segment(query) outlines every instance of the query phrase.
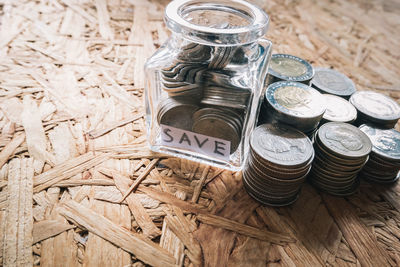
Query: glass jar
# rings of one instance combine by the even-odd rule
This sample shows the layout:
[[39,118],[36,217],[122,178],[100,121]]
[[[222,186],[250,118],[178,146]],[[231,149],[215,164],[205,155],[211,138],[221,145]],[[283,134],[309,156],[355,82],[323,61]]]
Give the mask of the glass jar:
[[256,6],[241,0],[221,0],[214,2],[210,0],[174,0],[165,9],[165,22],[173,34],[146,63],[145,68],[146,79],[145,88],[147,137],[152,150],[232,170],[241,170],[248,150],[248,137],[255,124],[264,89],[264,83],[271,52],[271,42],[262,38],[268,29],[269,19],[266,13]]

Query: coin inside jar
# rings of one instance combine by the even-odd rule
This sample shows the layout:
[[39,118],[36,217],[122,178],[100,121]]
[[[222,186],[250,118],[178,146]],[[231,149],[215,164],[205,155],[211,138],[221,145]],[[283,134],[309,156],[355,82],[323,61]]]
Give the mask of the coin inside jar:
[[373,182],[382,183],[392,183],[398,180],[398,175],[400,168],[400,133],[393,129],[381,129],[377,128],[372,125],[361,125],[359,128],[369,137],[373,145],[371,154],[370,155],[370,159],[364,167],[361,173],[361,177]]
[[314,87],[323,93],[326,93],[335,95],[346,98],[350,97],[354,93],[356,92],[356,88],[352,80],[345,75],[335,70],[327,68],[315,68],[315,73],[314,77],[311,82],[313,87]]
[[271,57],[270,65],[268,73],[272,78],[271,82],[282,81],[294,81],[301,82],[307,84],[313,78],[314,74],[314,70],[310,63],[298,57],[292,55],[284,54],[273,54]]
[[400,107],[397,102],[388,96],[377,92],[371,91],[358,91],[351,96],[350,101],[357,110],[358,114],[357,126],[366,123],[371,123],[386,128],[393,128],[397,122],[400,117]]
[[222,139],[230,142],[230,152],[233,153],[237,148],[240,142],[242,129],[243,120],[238,113],[231,110],[226,109],[208,108],[204,108],[199,110],[192,115],[193,123],[192,130],[193,132]]
[[318,125],[326,109],[326,102],[322,95],[316,90],[302,83],[282,81],[269,85],[265,94],[266,101],[265,102],[270,111],[270,114],[276,121],[291,125],[301,131],[306,132],[312,132]]
[[193,123],[192,117],[195,111],[199,109],[199,107],[191,102],[187,102],[179,101],[175,99],[171,98],[166,98],[159,103],[158,108],[157,119],[158,123],[166,125],[185,130],[191,130]]
[[355,121],[357,117],[357,111],[353,105],[348,101],[340,97],[334,95],[326,94],[322,94],[326,102],[326,110],[323,116],[323,120],[327,122],[342,122],[351,123]]

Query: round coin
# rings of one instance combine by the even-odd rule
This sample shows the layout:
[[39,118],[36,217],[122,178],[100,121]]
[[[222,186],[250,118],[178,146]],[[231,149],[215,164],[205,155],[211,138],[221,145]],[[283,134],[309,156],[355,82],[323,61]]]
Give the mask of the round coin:
[[192,131],[197,133],[222,139],[230,142],[231,147],[230,152],[233,153],[237,148],[240,142],[240,135],[234,125],[219,117],[204,117],[197,120],[193,123]]
[[338,96],[327,94],[323,94],[323,96],[326,102],[326,110],[323,116],[323,119],[327,121],[334,122],[345,122],[350,123],[354,121],[357,117],[357,111],[353,105],[348,101]]
[[370,140],[366,134],[356,127],[352,125],[346,123],[334,122],[330,122],[321,126],[318,131],[317,137],[323,146],[332,153],[341,157],[348,158],[361,158],[366,157],[370,153],[372,148],[372,144]]
[[269,74],[273,76],[279,80],[291,81],[295,81],[302,82],[311,80],[314,76],[314,72],[313,68],[310,63],[298,57],[292,55],[284,54],[275,54],[271,56],[269,70]]
[[283,112],[296,117],[305,118],[313,118],[322,116],[326,109],[326,105],[325,100],[319,92],[312,88],[301,83],[281,81],[272,84],[267,88],[266,95],[266,99],[271,106],[281,112]]
[[372,91],[358,91],[351,96],[350,101],[361,114],[370,118],[382,121],[382,123],[394,121],[395,123],[400,117],[400,107],[396,101],[389,97],[383,94]]
[[195,111],[199,109],[197,105],[190,103],[180,102],[171,98],[167,98],[169,99],[164,100],[159,103],[158,110],[158,123],[166,125],[185,130],[191,130],[193,123],[192,116]]
[[250,137],[250,144],[251,148],[256,154],[264,159],[264,160],[269,161],[279,166],[284,166],[287,168],[296,168],[303,165],[308,162],[311,157],[313,156],[314,152],[312,144],[310,140],[306,135],[291,127],[275,124],[263,124],[254,129]]
[[394,129],[382,129],[376,128],[371,125],[362,125],[358,128],[362,131],[368,136],[371,141],[373,146],[372,151],[377,154],[384,159],[396,161],[400,161],[400,133]]
[[335,95],[344,97],[348,97],[355,93],[356,89],[354,84],[352,80],[345,75],[335,70],[327,68],[315,68],[315,73],[314,77],[311,82],[313,86],[323,92]]

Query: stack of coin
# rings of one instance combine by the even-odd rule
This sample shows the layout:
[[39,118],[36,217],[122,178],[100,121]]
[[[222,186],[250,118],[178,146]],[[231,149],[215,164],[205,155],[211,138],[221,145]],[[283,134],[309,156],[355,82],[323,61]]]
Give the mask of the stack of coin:
[[218,106],[224,107],[239,108],[243,109],[247,107],[251,93],[251,89],[245,86],[243,81],[238,71],[230,70],[208,70],[204,75],[204,79],[206,82],[204,86],[203,93],[203,97],[201,101],[202,104]]
[[192,115],[193,120],[193,124],[192,129],[193,132],[230,141],[231,145],[231,153],[233,153],[237,148],[240,142],[241,138],[243,123],[243,119],[241,115],[231,109],[221,108],[213,108],[207,107],[198,110]]
[[399,179],[400,161],[400,133],[393,129],[380,129],[370,125],[361,125],[359,128],[369,137],[373,145],[371,154],[367,163],[361,171],[360,176],[361,177],[366,180],[378,183],[391,183],[395,182]]
[[273,54],[271,58],[267,79],[267,85],[279,81],[289,81],[300,82],[308,85],[313,77],[314,75],[314,70],[311,64],[304,60],[298,57],[292,55],[284,54]]
[[267,114],[269,121],[275,121],[293,126],[295,128],[309,135],[313,133],[316,129],[325,111],[326,107],[325,99],[323,97],[318,91],[309,86],[296,82],[280,81],[269,85],[266,91],[265,96],[264,110],[262,112]]
[[380,127],[389,129],[394,127],[400,117],[400,107],[396,101],[389,97],[380,93],[372,91],[358,91],[352,95],[350,99],[350,103],[354,105],[358,112],[358,118],[356,121],[356,125],[360,125],[370,123],[376,125]]
[[333,122],[329,122],[320,127],[316,135],[314,143],[315,157],[309,177],[311,183],[321,190],[330,194],[340,196],[346,196],[354,194],[359,184],[358,174],[368,159],[368,156],[371,151],[372,145],[367,135],[356,127],[347,123]]
[[331,94],[339,96],[348,99],[352,94],[356,92],[356,88],[352,80],[345,75],[335,70],[327,68],[315,68],[315,73],[314,77],[311,82],[313,87],[323,93]]
[[177,59],[178,59],[185,62],[193,62],[191,63],[197,62],[201,64],[202,64],[207,61],[211,58],[213,52],[213,48],[210,46],[208,46],[196,43],[188,43],[188,44],[182,47],[180,53],[178,54]]
[[258,201],[266,205],[279,206],[289,205],[297,199],[302,185],[310,169],[314,154],[312,143],[307,136],[292,127],[275,124],[263,124],[254,129],[250,137],[250,152],[245,166],[243,172],[243,182],[248,194]]
[[224,107],[239,108],[243,109],[246,108],[249,101],[249,98],[251,94],[251,90],[248,88],[229,87],[213,86],[204,86],[204,94],[201,103],[204,104],[219,106]]
[[161,80],[163,89],[172,97],[176,97],[181,96],[190,97],[197,96],[201,97],[202,93],[203,74],[207,68],[207,66],[199,64],[190,64],[179,62],[169,67],[165,68],[161,71]]
[[157,119],[158,123],[166,125],[185,130],[192,131],[193,121],[192,116],[199,108],[197,105],[191,102],[179,100],[179,101],[173,98],[166,98],[159,102],[158,106]]
[[323,116],[321,123],[332,122],[339,122],[352,123],[356,120],[357,116],[357,111],[353,105],[350,102],[343,98],[335,95],[327,94],[322,94],[326,102],[326,110]]
[[227,46],[223,46],[219,47],[215,47],[211,60],[208,66],[208,68],[213,69],[222,69],[226,67],[231,60],[233,55],[235,54],[236,48],[237,47]]

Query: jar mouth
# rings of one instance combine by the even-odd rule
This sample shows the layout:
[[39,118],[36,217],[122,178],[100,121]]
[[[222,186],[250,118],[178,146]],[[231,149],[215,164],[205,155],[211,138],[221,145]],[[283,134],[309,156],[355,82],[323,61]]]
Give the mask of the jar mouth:
[[242,0],[174,0],[167,5],[165,12],[165,20],[167,27],[176,33],[180,33],[185,38],[191,41],[208,45],[234,45],[250,43],[255,41],[261,37],[266,33],[269,22],[269,17],[262,9],[252,4]]

